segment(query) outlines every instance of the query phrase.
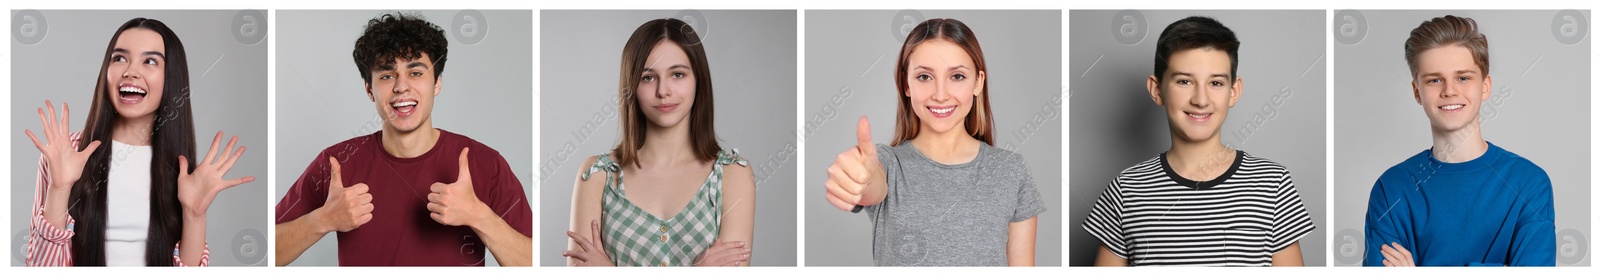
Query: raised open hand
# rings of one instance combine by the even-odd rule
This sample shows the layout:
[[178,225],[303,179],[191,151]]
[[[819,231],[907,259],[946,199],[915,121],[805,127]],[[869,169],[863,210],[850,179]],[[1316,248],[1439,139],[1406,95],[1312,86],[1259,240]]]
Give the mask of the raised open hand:
[[[30,130],[25,130],[25,134],[29,137],[45,159],[50,181],[49,188],[55,190],[69,190],[81,176],[87,160],[94,151],[101,145],[101,141],[92,141],[81,151],[74,147],[74,143],[70,139],[70,110],[64,102],[60,120],[55,115],[55,110],[51,102],[47,100],[45,108],[38,109],[40,120],[45,137],[43,142]],[[47,117],[46,108],[50,111]]]
[[234,146],[238,140],[237,136],[232,137],[219,156],[218,147],[224,132],[219,131],[216,135],[206,156],[197,163],[195,169],[190,171],[187,158],[180,155],[178,159],[179,163],[178,194],[180,202],[187,216],[202,218],[218,193],[225,189],[245,183],[251,182],[255,179],[253,176],[231,179],[222,178],[233,166],[239,158],[245,151],[245,147],[240,146],[234,151]]

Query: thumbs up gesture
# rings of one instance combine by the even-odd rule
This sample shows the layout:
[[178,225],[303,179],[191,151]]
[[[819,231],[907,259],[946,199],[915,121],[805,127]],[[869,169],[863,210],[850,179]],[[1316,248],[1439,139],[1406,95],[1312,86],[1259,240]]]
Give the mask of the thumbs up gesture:
[[486,215],[492,215],[487,205],[480,201],[475,194],[470,172],[468,161],[469,148],[463,148],[459,158],[459,168],[458,179],[453,183],[436,183],[430,186],[431,193],[427,196],[428,201],[427,208],[430,212],[430,217],[437,222],[447,225],[456,226],[473,226]]
[[859,206],[874,205],[882,201],[887,189],[885,185],[886,179],[882,165],[879,161],[876,148],[871,138],[869,122],[864,115],[858,122],[857,133],[857,145],[839,154],[832,165],[828,169],[828,178],[826,183],[827,199],[834,206],[839,209],[854,212],[859,210]]
[[342,172],[338,159],[329,156],[330,172],[330,187],[328,191],[326,201],[322,207],[317,210],[323,218],[323,223],[330,231],[347,232],[353,230],[371,221],[373,217],[372,213],[374,209],[373,197],[369,192],[369,187],[362,182],[349,187],[345,187],[342,180]]

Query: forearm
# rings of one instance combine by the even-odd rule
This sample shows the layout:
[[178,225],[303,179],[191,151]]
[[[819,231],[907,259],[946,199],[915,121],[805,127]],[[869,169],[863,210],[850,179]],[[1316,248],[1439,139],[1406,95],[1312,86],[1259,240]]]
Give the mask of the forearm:
[[480,237],[496,260],[502,266],[532,266],[532,244],[531,237],[523,235],[498,216],[488,212],[486,217],[475,223],[471,227],[476,234]]
[[185,215],[182,228],[179,256],[183,265],[188,266],[203,266],[202,262],[206,248],[206,218],[203,216],[195,216]]
[[331,231],[322,226],[319,220],[322,212],[318,209],[291,221],[275,225],[275,265],[284,266],[292,262],[323,237]]
[[68,201],[70,198],[70,190],[57,190],[52,188],[47,190],[44,210],[44,216],[47,222],[52,226],[62,229],[67,229],[66,223],[68,212]]

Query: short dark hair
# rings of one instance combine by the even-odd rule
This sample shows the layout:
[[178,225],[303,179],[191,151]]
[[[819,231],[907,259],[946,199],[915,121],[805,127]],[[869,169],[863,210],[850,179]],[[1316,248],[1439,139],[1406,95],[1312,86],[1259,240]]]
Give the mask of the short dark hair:
[[357,40],[352,54],[357,68],[365,83],[371,84],[371,68],[396,58],[414,59],[426,54],[432,58],[435,81],[442,74],[448,53],[448,43],[443,29],[416,15],[389,13],[369,20],[362,34]]
[[1158,81],[1164,78],[1164,74],[1168,67],[1168,60],[1174,52],[1200,48],[1210,48],[1224,51],[1229,57],[1230,63],[1230,76],[1237,77],[1239,41],[1233,31],[1214,19],[1201,16],[1192,16],[1177,21],[1169,25],[1163,30],[1158,39],[1155,58],[1154,73]]

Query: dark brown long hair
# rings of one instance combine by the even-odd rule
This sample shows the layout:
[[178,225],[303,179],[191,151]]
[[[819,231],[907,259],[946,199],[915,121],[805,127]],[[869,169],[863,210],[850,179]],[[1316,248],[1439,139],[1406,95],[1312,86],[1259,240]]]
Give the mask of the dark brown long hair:
[[695,155],[700,161],[713,161],[720,149],[714,130],[714,122],[712,78],[705,51],[699,36],[692,27],[683,21],[672,18],[650,20],[636,29],[624,46],[620,67],[619,88],[619,119],[622,132],[619,144],[610,153],[621,166],[633,165],[638,166],[638,150],[643,146],[647,121],[636,100],[638,84],[642,77],[646,61],[654,46],[664,40],[673,42],[683,49],[690,61],[696,83],[694,101],[689,114],[689,133]]
[[[97,140],[106,145],[112,144],[113,126],[121,119],[108,92],[115,86],[109,84],[106,72],[111,60],[110,56],[121,34],[128,29],[146,29],[156,32],[163,38],[165,51],[165,85],[156,111],[151,140],[152,149],[149,227],[146,244],[145,261],[147,265],[172,266],[173,248],[180,239],[182,231],[182,207],[177,199],[178,155],[194,161],[195,144],[193,120],[189,99],[190,90],[185,50],[174,32],[163,23],[154,19],[136,18],[126,22],[114,33],[104,53],[98,79],[92,94],[92,103],[87,122],[80,135],[79,147]],[[107,190],[108,176],[114,150],[109,148],[101,148],[90,155],[82,175],[70,190],[68,212],[76,221],[72,246],[73,264],[80,266],[105,266],[105,248],[107,220]]]
[[[915,48],[924,42],[936,40],[945,40],[961,46],[972,59],[976,71],[987,72],[983,52],[976,36],[965,24],[958,20],[946,18],[936,18],[924,21],[913,28],[902,46],[894,76],[896,80],[898,104],[895,136],[890,145],[897,146],[918,136],[920,131],[920,118],[915,114],[909,97],[903,96],[909,90],[907,81],[909,58]],[[986,80],[981,91],[975,98],[973,110],[965,117],[966,132],[973,137],[990,145],[994,145],[993,118],[988,97],[989,92]]]

